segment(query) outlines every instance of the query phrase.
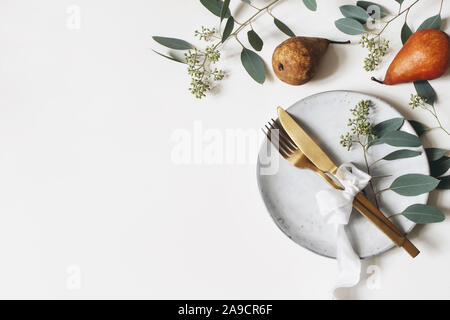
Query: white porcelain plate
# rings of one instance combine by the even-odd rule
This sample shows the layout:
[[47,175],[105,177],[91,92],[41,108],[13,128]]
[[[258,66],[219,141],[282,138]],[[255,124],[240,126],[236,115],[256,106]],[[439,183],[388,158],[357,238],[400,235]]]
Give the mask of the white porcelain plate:
[[[261,148],[258,161],[257,176],[260,191],[268,211],[279,228],[290,238],[298,244],[320,255],[335,258],[336,247],[333,229],[330,225],[325,224],[318,212],[315,196],[318,191],[330,188],[322,178],[310,170],[299,169],[292,166],[280,156],[273,146],[268,146],[266,141]],[[310,96],[296,103],[287,110],[324,150],[335,163],[352,162],[361,169],[365,168],[362,149],[356,144],[349,152],[339,144],[340,135],[348,131],[347,123],[351,115],[349,110],[362,100],[371,100],[374,106],[371,112],[371,121],[375,124],[388,119],[403,116],[386,102],[375,97],[360,93],[347,91],[331,91]],[[393,243],[380,231],[358,212],[354,210],[346,230],[355,251],[363,258],[374,256],[394,247]],[[424,148],[410,148],[422,152],[421,156],[391,161],[379,161],[371,170],[372,176],[391,176],[372,180],[379,191],[389,186],[397,176],[409,173],[429,174],[429,168]],[[388,216],[402,211],[410,205],[418,203],[425,204],[428,199],[428,194],[412,197],[402,196],[390,191],[379,194],[380,209]],[[369,148],[369,163],[381,158],[394,150],[403,149],[382,144]],[[405,233],[410,232],[414,226],[412,222],[401,216],[397,216],[392,220]],[[415,134],[409,122],[405,122],[401,130]]]

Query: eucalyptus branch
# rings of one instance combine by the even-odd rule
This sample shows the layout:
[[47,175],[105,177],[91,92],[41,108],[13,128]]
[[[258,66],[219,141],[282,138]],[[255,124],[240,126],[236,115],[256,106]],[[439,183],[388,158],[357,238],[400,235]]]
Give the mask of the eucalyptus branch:
[[[382,29],[374,36],[376,37],[380,37],[380,36],[386,29],[389,25],[391,23],[401,16],[405,13],[408,13],[410,9],[420,1],[421,0],[417,0],[410,5],[410,6],[405,9],[401,11],[395,16],[386,22]],[[442,6],[442,3],[441,4]]]
[[439,128],[445,132],[446,134],[450,136],[450,132],[445,128],[443,126],[440,120],[435,107],[433,104],[432,107],[431,105],[433,111],[432,111],[429,109],[428,109],[432,115],[433,115],[436,120],[438,124],[438,128]]
[[431,128],[427,128],[426,131],[429,131],[433,129],[440,129],[450,136],[450,134],[449,130],[445,128],[442,124],[436,109],[434,105],[434,103],[428,103],[427,99],[422,97],[417,94],[411,94],[409,105],[412,109],[420,108],[430,113],[435,119],[438,125],[438,126]]
[[[348,125],[352,129],[344,135],[341,135],[341,139],[340,144],[350,150],[354,142],[358,144],[362,147],[363,152],[363,156],[366,168],[367,173],[371,176],[370,168],[368,160],[367,151],[370,144],[369,138],[374,139],[375,137],[373,130],[373,127],[368,118],[372,104],[372,102],[368,100],[362,100],[352,109],[350,111],[353,116],[354,117],[348,120]],[[372,180],[369,183],[369,185],[371,190],[374,195],[374,201],[377,208],[379,207],[378,200],[376,196],[375,189]]]
[[389,188],[384,188],[386,189],[382,189],[376,192],[375,193],[376,196],[381,193],[387,191],[391,189]]
[[375,164],[384,159],[382,158],[379,159],[373,162],[369,165],[369,168],[373,167]]
[[[202,26],[200,30],[195,30],[194,36],[200,39],[208,42],[213,40],[216,42],[203,49],[199,49],[182,40],[178,39],[165,38],[166,43],[171,42],[176,42],[176,46],[188,50],[185,54],[185,62],[188,66],[188,73],[191,79],[189,91],[199,99],[205,96],[207,91],[211,90],[212,84],[223,79],[225,75],[224,71],[213,67],[219,60],[221,56],[220,48],[232,37],[245,49],[245,47],[238,37],[238,34],[249,25],[253,30],[252,23],[261,13],[266,12],[271,16],[270,8],[282,0],[274,0],[262,8],[255,7],[250,3],[244,2],[256,11],[248,19],[243,22],[239,22],[231,16],[227,23],[222,31],[222,25],[223,20],[222,18],[218,28],[207,28]],[[235,30],[226,30],[233,29],[235,24],[238,26]],[[170,43],[169,48],[174,45]]]
[[408,8],[405,14],[405,23],[407,23],[407,19],[409,14],[409,12],[411,8]]
[[383,178],[392,177],[392,175],[382,175],[380,176],[372,176],[372,179],[379,179]]
[[243,47],[245,47],[239,39],[237,35],[234,35],[234,37],[239,44]]
[[257,16],[261,14],[262,12],[267,10],[282,0],[275,0],[262,8],[256,8],[256,7],[252,5],[247,3],[249,5],[254,8],[257,12],[253,14],[250,18],[241,24],[230,36],[230,37],[234,37],[236,35],[243,29],[257,18]]

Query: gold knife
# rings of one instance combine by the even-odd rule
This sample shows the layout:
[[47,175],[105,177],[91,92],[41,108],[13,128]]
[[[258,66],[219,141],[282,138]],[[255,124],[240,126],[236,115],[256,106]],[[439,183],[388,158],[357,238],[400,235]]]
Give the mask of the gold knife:
[[[281,124],[290,137],[309,160],[318,168],[323,171],[331,174],[335,176],[338,167],[318,145],[314,141],[300,126],[283,108],[278,107],[278,113]],[[368,199],[360,192],[356,197],[355,201],[360,203],[355,205],[359,212],[373,223],[393,241],[398,247],[402,247],[413,257],[417,256],[420,252],[390,220]]]

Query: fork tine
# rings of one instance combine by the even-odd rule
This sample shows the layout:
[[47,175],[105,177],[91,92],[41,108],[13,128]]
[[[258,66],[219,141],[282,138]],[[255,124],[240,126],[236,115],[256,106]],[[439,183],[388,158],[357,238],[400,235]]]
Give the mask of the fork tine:
[[283,126],[282,126],[276,121],[272,119],[272,120],[277,126],[281,131],[282,132],[284,137],[288,140],[293,147],[295,147],[295,149],[298,149],[298,147],[296,143],[291,138],[287,133],[286,130],[284,130]]
[[287,134],[284,129],[277,123],[272,119],[273,123],[274,124],[270,124],[273,128],[279,130],[279,134],[281,139],[284,143],[291,151],[292,153],[296,151],[298,148],[295,143],[292,142]]
[[[294,151],[289,148],[283,140],[284,139],[280,139],[280,133],[279,130],[277,135],[276,134],[277,145],[279,150],[283,150],[286,155],[289,156],[294,152]],[[266,124],[265,128],[269,131],[270,135],[272,135],[272,130],[277,130],[279,129],[274,128],[269,122],[269,126],[271,126],[271,128],[268,128]]]
[[267,138],[275,148],[276,148],[283,158],[287,158],[290,156],[282,149],[273,141],[272,142],[271,135],[271,130],[265,126],[268,131],[267,133],[264,129],[260,129],[263,131]]

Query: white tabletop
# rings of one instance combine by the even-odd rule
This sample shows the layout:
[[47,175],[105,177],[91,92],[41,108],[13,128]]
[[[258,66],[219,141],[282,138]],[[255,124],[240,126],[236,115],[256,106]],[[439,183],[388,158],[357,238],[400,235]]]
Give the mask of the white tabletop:
[[[151,39],[152,35],[172,36],[194,42],[193,31],[202,25],[213,26],[219,21],[197,1],[165,0],[78,0],[72,1],[47,0],[43,1],[0,1],[0,257],[0,298],[140,298],[327,299],[336,275],[335,261],[314,254],[300,247],[283,235],[273,223],[262,202],[256,183],[255,160],[252,153],[241,163],[205,164],[208,158],[201,156],[198,163],[178,164],[173,155],[176,135],[186,133],[192,138],[192,150],[204,151],[211,141],[231,139],[241,129],[255,134],[265,122],[276,115],[276,105],[287,107],[305,96],[324,91],[340,89],[360,91],[383,98],[406,116],[434,127],[434,120],[426,112],[408,109],[409,95],[415,91],[411,83],[387,88],[369,80],[371,75],[382,77],[400,44],[401,18],[391,25],[385,35],[391,42],[391,50],[378,70],[369,74],[361,68],[366,51],[357,45],[330,47],[314,80],[303,86],[291,87],[275,79],[272,72],[263,86],[251,80],[239,62],[240,46],[233,41],[227,42],[221,62],[228,75],[214,94],[198,102],[187,90],[189,79],[183,65],[168,61],[151,52],[151,48],[165,51]],[[448,221],[415,229],[410,238],[422,252],[414,261],[403,250],[394,249],[376,258],[364,261],[362,279],[358,286],[343,293],[344,298],[372,299],[419,298],[450,298],[450,225]],[[319,7],[316,13],[308,11],[300,1],[285,0],[272,11],[298,35],[327,37],[336,40],[359,39],[344,35],[335,28],[334,21],[341,17],[338,6],[355,2],[318,0]],[[287,37],[275,29],[269,16],[263,14],[254,25],[265,42],[261,55],[269,66],[273,48]],[[449,73],[431,83],[440,97],[437,107],[445,125],[450,126]],[[417,27],[426,18],[437,13],[438,6],[420,4],[409,16],[410,25]],[[425,146],[450,148],[450,138],[436,130],[425,137]],[[430,203],[448,211],[449,191],[432,193]],[[379,0],[394,13],[399,6],[392,0]],[[448,20],[450,9],[447,3],[442,16]],[[224,147],[228,154],[238,149]],[[245,17],[249,11],[243,11],[237,17]],[[449,23],[444,23],[445,31],[450,32]]]

